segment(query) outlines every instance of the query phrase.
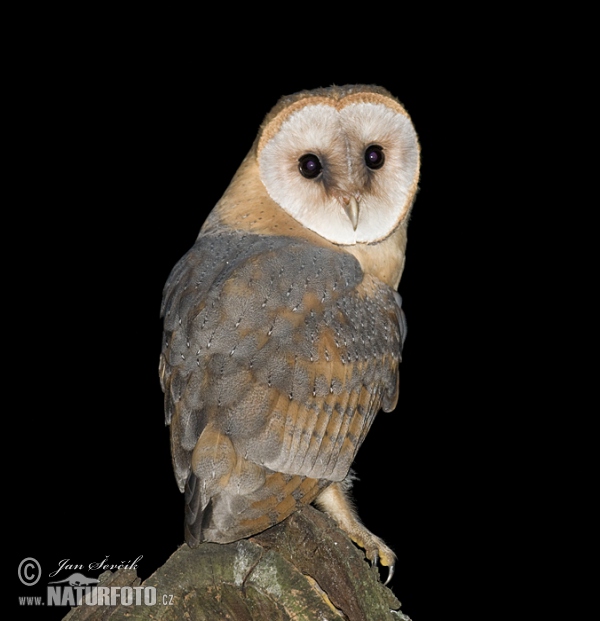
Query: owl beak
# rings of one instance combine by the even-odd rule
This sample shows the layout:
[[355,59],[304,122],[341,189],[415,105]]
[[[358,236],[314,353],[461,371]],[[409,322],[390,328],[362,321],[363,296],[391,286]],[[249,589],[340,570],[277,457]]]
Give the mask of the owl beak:
[[350,220],[353,226],[353,229],[356,230],[358,224],[359,212],[358,202],[361,196],[349,196],[341,195],[338,199],[346,214]]

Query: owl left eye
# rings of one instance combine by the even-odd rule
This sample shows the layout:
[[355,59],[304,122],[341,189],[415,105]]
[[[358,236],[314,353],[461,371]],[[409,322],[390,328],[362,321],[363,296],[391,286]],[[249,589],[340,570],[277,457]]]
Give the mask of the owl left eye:
[[378,145],[371,145],[366,149],[364,157],[366,165],[371,169],[375,170],[380,168],[384,165],[385,158],[382,147]]
[[317,177],[321,173],[322,169],[322,165],[319,159],[315,154],[311,153],[307,153],[300,157],[298,161],[300,173],[306,178],[312,179]]

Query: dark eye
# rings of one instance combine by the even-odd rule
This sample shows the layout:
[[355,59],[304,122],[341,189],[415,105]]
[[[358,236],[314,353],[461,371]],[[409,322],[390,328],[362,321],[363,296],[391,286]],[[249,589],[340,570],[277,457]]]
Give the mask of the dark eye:
[[322,165],[318,157],[311,153],[307,153],[299,158],[299,170],[302,175],[306,178],[312,179],[317,177],[321,173],[322,169]]
[[367,166],[371,169],[375,170],[380,168],[384,165],[385,158],[382,147],[378,145],[371,145],[366,149],[365,154],[365,162]]

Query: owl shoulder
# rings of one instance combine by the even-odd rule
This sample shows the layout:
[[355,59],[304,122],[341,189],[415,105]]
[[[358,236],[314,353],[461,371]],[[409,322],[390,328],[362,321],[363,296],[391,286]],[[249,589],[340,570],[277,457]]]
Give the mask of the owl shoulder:
[[268,294],[268,299],[293,301],[308,289],[328,298],[335,293],[354,288],[362,282],[363,274],[360,264],[352,255],[340,250],[314,246],[302,239],[289,237],[246,234],[234,231],[200,236],[193,247],[183,256],[173,269],[164,287],[161,314],[165,319],[165,330],[175,328],[177,323],[193,311],[193,306],[202,300],[215,305],[226,302],[228,295],[239,297],[254,297]]

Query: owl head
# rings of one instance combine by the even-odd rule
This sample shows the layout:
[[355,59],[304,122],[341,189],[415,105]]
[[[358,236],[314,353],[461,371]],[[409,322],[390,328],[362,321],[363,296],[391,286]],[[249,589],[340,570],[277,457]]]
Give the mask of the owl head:
[[303,237],[318,245],[334,245],[354,255],[363,269],[393,287],[397,287],[404,267],[407,222],[417,189],[420,161],[419,142],[410,118],[401,104],[385,89],[375,86],[352,85],[304,91],[282,98],[267,115],[250,150],[223,196],[209,215],[200,234],[218,229],[242,231],[255,234]]
[[408,215],[416,192],[419,170],[419,143],[410,118],[402,105],[383,88],[370,86],[345,86],[301,92],[281,99],[262,124],[255,144],[260,177],[270,197],[285,211],[304,226],[335,244],[348,245],[377,242],[389,236]]

